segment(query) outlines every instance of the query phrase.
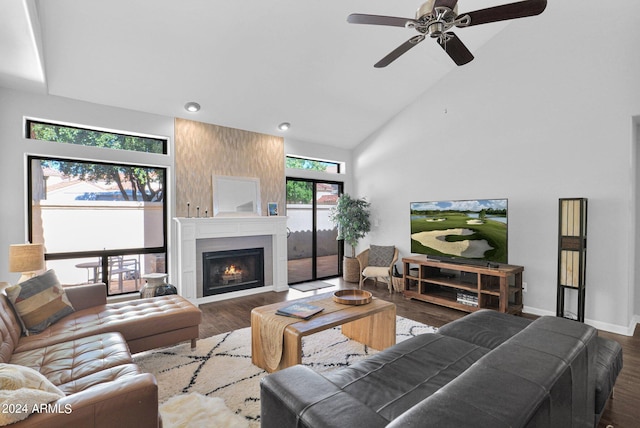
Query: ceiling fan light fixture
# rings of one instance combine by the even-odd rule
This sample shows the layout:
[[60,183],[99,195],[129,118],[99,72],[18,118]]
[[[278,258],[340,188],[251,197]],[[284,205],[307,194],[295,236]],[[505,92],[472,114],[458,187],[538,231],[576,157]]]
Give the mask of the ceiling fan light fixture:
[[441,36],[444,32],[445,31],[445,27],[444,23],[440,21],[437,21],[428,26],[428,32],[431,38],[437,38]]
[[288,130],[291,126],[292,125],[288,122],[283,122],[278,125],[278,129],[283,132]]
[[199,104],[196,102],[187,102],[184,107],[186,111],[193,113],[198,112],[201,108],[200,104]]

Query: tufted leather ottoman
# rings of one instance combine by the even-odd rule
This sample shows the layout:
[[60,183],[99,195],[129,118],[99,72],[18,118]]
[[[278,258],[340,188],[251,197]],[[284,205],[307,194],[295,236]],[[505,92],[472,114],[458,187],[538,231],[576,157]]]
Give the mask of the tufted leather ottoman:
[[120,332],[129,346],[131,354],[159,347],[170,345],[190,339],[193,347],[199,335],[199,325],[201,321],[201,311],[187,300],[177,295],[166,296],[93,306],[77,311],[54,324],[44,332],[38,335],[23,337],[14,352],[20,352],[43,347],[49,344],[72,340],[93,335],[111,332]]

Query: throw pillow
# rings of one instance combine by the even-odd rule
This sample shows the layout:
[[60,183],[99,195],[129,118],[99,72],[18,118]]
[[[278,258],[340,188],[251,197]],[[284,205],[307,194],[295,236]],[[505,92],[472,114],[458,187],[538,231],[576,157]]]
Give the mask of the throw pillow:
[[41,405],[49,403],[65,396],[63,392],[50,382],[47,378],[37,371],[25,366],[1,363],[0,366],[0,408],[7,410],[0,412],[0,426],[8,425],[27,418],[30,414],[39,409]]
[[36,334],[41,332],[62,318],[74,312],[74,308],[68,299],[53,270],[49,270],[43,274],[7,288],[6,293],[29,333]]
[[26,366],[4,363],[0,363],[0,390],[16,390],[22,388],[36,389],[56,394],[64,397],[64,393],[58,388],[42,374],[36,370]]
[[16,310],[13,304],[6,294],[6,289],[11,285],[7,282],[0,282],[0,288],[2,289],[2,293],[7,299],[8,305],[11,309],[13,315],[20,326],[20,330],[22,335],[28,335],[28,331],[22,320]]
[[370,245],[369,257],[368,264],[370,266],[389,267],[393,259],[395,252],[395,246],[384,246]]

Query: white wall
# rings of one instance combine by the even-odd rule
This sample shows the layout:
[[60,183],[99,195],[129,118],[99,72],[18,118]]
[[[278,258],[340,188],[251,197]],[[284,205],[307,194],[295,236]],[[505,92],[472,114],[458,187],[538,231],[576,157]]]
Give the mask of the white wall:
[[[363,143],[354,152],[354,180],[357,196],[367,196],[372,203],[374,229],[361,247],[371,243],[394,243],[406,257],[410,252],[409,223],[409,202],[446,199],[509,198],[509,262],[524,266],[528,291],[524,296],[525,307],[529,312],[555,314],[556,296],[558,199],[562,197],[589,197],[586,315],[588,322],[600,328],[625,334],[632,333],[638,308],[634,308],[635,276],[635,191],[634,187],[635,139],[633,116],[640,113],[640,43],[640,27],[633,22],[640,13],[640,3],[627,0],[615,6],[625,13],[616,14],[615,23],[602,25],[602,3],[594,0],[564,0],[549,3],[546,11],[538,17],[514,21],[476,53],[474,62],[458,68]],[[419,55],[420,46],[407,54]],[[463,39],[466,28],[456,32]],[[392,66],[403,67],[400,61]]]
[[[24,138],[24,117],[65,122],[101,128],[166,137],[170,138],[170,152],[173,153],[172,144],[174,132],[174,118],[159,116],[56,97],[38,95],[0,88],[0,183],[2,207],[0,211],[0,272],[3,276],[0,281],[16,282],[20,274],[8,274],[8,249],[10,244],[24,243],[27,238],[26,176],[26,154],[62,156],[70,158],[100,159],[117,162],[143,162],[148,163],[150,159],[155,166],[169,166],[173,164],[173,154],[167,156],[127,152],[66,144],[58,144],[27,139]],[[173,177],[167,177],[171,187],[169,195],[174,193]],[[169,206],[173,206],[172,200],[168,200]],[[168,215],[173,216],[173,210]]]

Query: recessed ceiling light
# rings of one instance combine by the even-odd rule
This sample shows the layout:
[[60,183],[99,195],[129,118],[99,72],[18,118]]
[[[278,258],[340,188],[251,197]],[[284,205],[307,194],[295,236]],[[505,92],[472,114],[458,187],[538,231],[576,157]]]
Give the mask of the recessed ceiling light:
[[290,128],[291,124],[287,122],[284,122],[278,125],[278,129],[281,131],[286,131]]
[[185,104],[184,108],[189,112],[195,112],[199,111],[201,107],[198,103],[194,102],[189,102]]

